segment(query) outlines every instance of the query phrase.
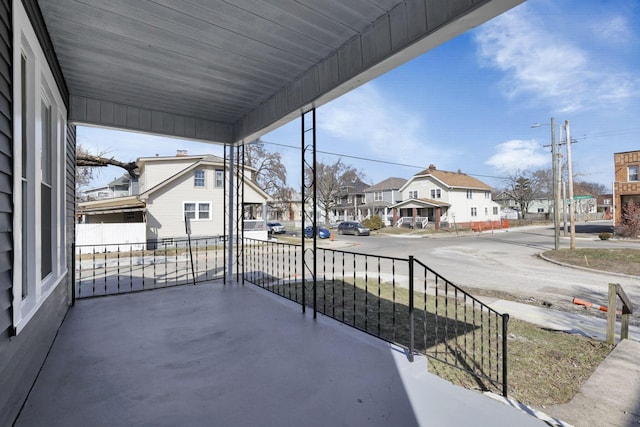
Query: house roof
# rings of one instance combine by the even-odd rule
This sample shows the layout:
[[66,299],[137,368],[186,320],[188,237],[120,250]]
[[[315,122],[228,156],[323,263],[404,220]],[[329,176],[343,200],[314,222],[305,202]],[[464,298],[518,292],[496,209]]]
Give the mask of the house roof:
[[451,206],[451,204],[444,202],[440,200],[436,200],[425,198],[414,198],[406,200],[397,203],[390,206],[392,208],[396,208],[411,207],[413,206],[418,207],[447,207]]
[[405,178],[390,177],[378,183],[371,186],[364,191],[367,192],[380,191],[387,190],[397,190],[401,188],[407,181]]
[[355,179],[357,180],[347,185],[343,186],[346,190],[346,191],[340,193],[340,195],[361,194],[365,192],[369,187],[370,186],[359,179]]
[[[171,183],[202,165],[223,165],[223,159],[217,156],[209,155],[205,155],[201,156],[190,156],[168,157],[164,159],[190,159],[194,161],[183,169],[154,186],[141,193],[139,196],[141,200],[146,200],[149,196],[151,194]],[[257,192],[264,197],[266,201],[270,201],[271,197],[259,187],[257,183],[253,180],[245,178],[244,182],[253,188]],[[156,157],[147,159],[157,159]]]
[[129,174],[124,174],[123,176],[119,177],[108,183],[108,186],[111,187],[119,185],[129,185],[131,181],[131,178],[127,175]]
[[144,201],[139,200],[137,196],[126,196],[124,197],[120,197],[83,202],[77,203],[77,208],[78,214],[88,214],[107,213],[130,211],[144,210],[146,206]]
[[455,172],[441,170],[437,170],[435,166],[430,165],[430,167],[418,173],[412,177],[410,179],[401,189],[402,190],[408,186],[413,181],[417,179],[429,177],[430,176],[439,181],[444,185],[450,188],[461,188],[487,190],[491,190],[491,187],[478,179],[463,173],[461,171]]

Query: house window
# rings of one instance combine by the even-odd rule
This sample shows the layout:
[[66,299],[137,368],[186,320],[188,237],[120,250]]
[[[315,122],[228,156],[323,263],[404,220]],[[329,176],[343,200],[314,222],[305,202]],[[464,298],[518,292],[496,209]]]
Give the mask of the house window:
[[485,191],[484,193],[485,199],[490,199],[491,194],[490,191]]
[[441,189],[431,189],[431,199],[440,199],[441,197]]
[[467,189],[466,192],[466,198],[468,199],[472,199],[473,197],[473,190],[469,189]]
[[537,208],[537,212],[540,213],[544,213],[544,208]]
[[488,214],[488,207],[485,207],[484,210],[484,215],[487,216]]
[[201,220],[210,220],[210,202],[184,202],[183,207],[183,217],[186,217],[194,221]]
[[471,217],[477,217],[477,208],[475,207],[471,207]]
[[224,171],[222,170],[216,170],[215,173],[215,186],[220,188],[224,186]]
[[374,192],[374,201],[378,202],[383,200],[383,194],[380,190],[380,192]]
[[628,169],[628,181],[638,181],[638,167],[637,165],[635,166],[629,166]]
[[204,187],[205,185],[205,171],[203,170],[196,170],[194,173],[194,186],[197,187]]
[[604,199],[603,202],[604,205],[611,205],[611,199]]
[[414,198],[418,198],[418,190],[411,190],[413,191],[409,191],[409,197],[410,199]]
[[40,50],[38,41],[21,2],[14,2],[14,65],[13,72],[15,112],[13,119],[15,142],[13,146],[13,169],[15,178],[13,186],[14,206],[13,225],[13,273],[12,293],[18,297],[13,299],[12,310],[12,323],[16,333],[20,334],[45,301],[67,276],[66,243],[65,191],[66,167],[66,123],[67,111],[46,59]]
[[493,215],[498,215],[498,207],[494,206],[493,209]]

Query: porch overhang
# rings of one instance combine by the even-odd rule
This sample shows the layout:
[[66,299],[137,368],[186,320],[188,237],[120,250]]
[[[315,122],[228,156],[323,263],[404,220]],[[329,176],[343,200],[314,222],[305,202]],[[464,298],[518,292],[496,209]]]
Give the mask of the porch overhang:
[[239,144],[250,141],[299,116],[301,112],[320,106],[523,2],[519,0],[369,0],[364,2],[318,1],[250,3],[195,1],[186,3],[122,1],[116,2],[65,0],[22,0],[41,39],[52,45],[47,55],[61,90],[68,96],[69,118],[72,122],[225,144]]
[[447,207],[452,206],[448,203],[444,202],[435,200],[427,199],[410,199],[405,201],[404,201],[391,205],[390,208],[402,209],[421,208],[428,208]]

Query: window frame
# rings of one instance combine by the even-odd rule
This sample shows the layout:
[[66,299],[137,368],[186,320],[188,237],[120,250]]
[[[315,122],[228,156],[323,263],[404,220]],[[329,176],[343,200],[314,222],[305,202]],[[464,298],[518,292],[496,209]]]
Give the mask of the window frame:
[[218,169],[216,169],[214,173],[214,186],[217,188],[223,188],[224,186],[224,170]]
[[436,200],[441,199],[441,189],[439,188],[434,188],[430,190],[431,192],[431,199],[432,199]]
[[[14,143],[13,150],[13,191],[14,199],[13,238],[14,252],[12,294],[12,322],[15,333],[19,335],[57,287],[68,279],[66,229],[66,194],[67,110],[42,48],[21,2],[14,2],[13,29],[13,86],[14,112],[13,119]],[[49,248],[41,247],[44,241]],[[45,263],[43,257],[48,259]]]
[[471,206],[470,209],[470,216],[473,217],[477,217],[477,207],[473,206]]
[[466,198],[469,199],[473,199],[473,190],[471,189],[467,189],[466,192]]
[[[639,175],[640,169],[638,165],[629,165],[627,168],[627,178],[628,182],[635,182],[639,181]],[[632,168],[636,170],[632,174]],[[632,179],[632,176],[635,176],[635,179]]]
[[383,191],[375,191],[373,195],[373,199],[376,203],[377,202],[383,201]]
[[409,199],[417,199],[418,197],[418,190],[409,190]]
[[[191,222],[198,221],[212,221],[212,201],[182,201],[182,221],[184,221],[185,215],[189,212],[193,212],[193,217],[189,217]],[[193,205],[194,209],[192,210],[186,210],[187,205]],[[202,213],[207,212],[207,217],[203,219],[202,214]],[[207,210],[200,208],[207,205]]]
[[[206,171],[203,169],[196,169],[194,172],[194,185],[193,183],[194,188],[206,188]],[[201,174],[203,176],[198,176]]]

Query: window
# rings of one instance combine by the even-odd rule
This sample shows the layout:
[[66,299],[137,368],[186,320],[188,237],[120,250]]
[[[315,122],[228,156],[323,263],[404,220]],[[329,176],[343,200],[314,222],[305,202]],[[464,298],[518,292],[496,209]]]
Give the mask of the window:
[[215,187],[219,187],[220,188],[224,186],[224,171],[222,170],[216,170],[215,173]]
[[544,208],[537,208],[537,212],[540,213],[544,213]]
[[611,205],[611,199],[604,199],[603,202],[604,205]]
[[475,207],[471,207],[471,217],[477,217],[477,208]]
[[383,192],[379,191],[380,192],[374,192],[374,201],[382,201],[383,199]]
[[484,215],[487,216],[488,214],[488,207],[485,207],[484,210]]
[[484,193],[485,199],[490,199],[491,195],[490,191],[485,191]]
[[203,170],[196,170],[194,173],[194,186],[197,187],[205,187],[205,171]]
[[12,303],[12,323],[16,333],[20,334],[42,305],[67,276],[66,215],[66,124],[67,111],[54,78],[21,2],[14,2],[14,59],[13,78],[15,95],[14,100],[15,113],[13,119],[15,142],[13,146],[13,167],[15,179],[13,186],[14,206],[13,227],[13,295],[17,296]]
[[441,189],[431,189],[431,199],[440,199],[441,197]]
[[493,209],[493,215],[498,215],[498,207],[494,206]]
[[629,166],[628,169],[628,181],[638,181],[638,167],[637,165],[635,166]]
[[210,202],[184,202],[183,207],[184,216],[194,221],[201,220],[210,220]]
[[467,189],[466,192],[466,198],[468,199],[472,199],[473,197],[473,190],[469,189]]
[[409,191],[409,197],[410,199],[414,198],[418,198],[418,190],[411,190],[413,191]]

